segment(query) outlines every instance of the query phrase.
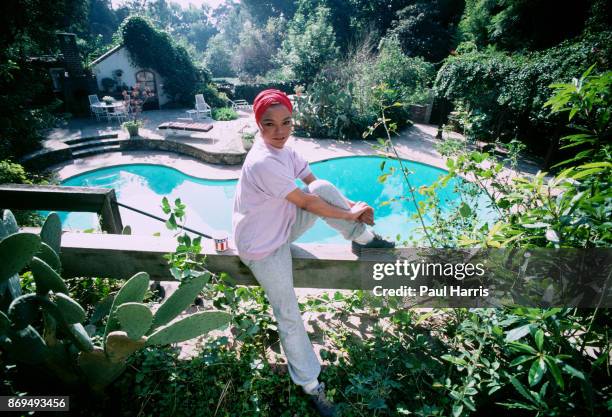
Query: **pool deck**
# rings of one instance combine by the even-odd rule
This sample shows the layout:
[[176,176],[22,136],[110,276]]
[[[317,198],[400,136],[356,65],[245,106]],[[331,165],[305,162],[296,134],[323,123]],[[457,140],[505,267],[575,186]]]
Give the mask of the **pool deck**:
[[[174,168],[193,177],[212,179],[237,179],[240,173],[241,165],[228,166],[208,164],[187,156],[166,152],[132,151],[120,151],[100,154],[75,160],[50,167],[60,181],[85,172],[105,167],[129,164],[159,164]],[[200,119],[205,123],[213,123],[213,128],[210,132],[194,134],[189,137],[169,137],[164,140],[179,141],[208,151],[227,152],[243,152],[239,130],[244,129],[251,132],[257,129],[251,112],[239,111],[239,119],[225,122],[220,122],[209,119]],[[406,129],[393,139],[399,157],[446,169],[446,159],[436,151],[435,145],[442,142],[435,138],[437,125],[416,124]],[[288,143],[308,161],[313,162],[347,156],[356,156],[379,155],[379,151],[374,149],[375,141],[355,140],[351,141],[296,137],[290,139]],[[64,142],[75,138],[116,133],[120,138],[127,137],[127,133],[120,129],[117,123],[97,122],[87,119],[73,119],[67,126],[49,131],[44,146],[49,149],[66,146]],[[140,133],[142,137],[158,139],[164,137],[155,129],[159,124],[185,116],[185,109],[148,111],[143,114],[145,124]],[[539,169],[536,162],[523,160],[519,164],[519,171],[524,174],[535,174]],[[504,174],[514,176],[516,172],[506,169]],[[450,137],[462,139],[461,135],[451,132]]]

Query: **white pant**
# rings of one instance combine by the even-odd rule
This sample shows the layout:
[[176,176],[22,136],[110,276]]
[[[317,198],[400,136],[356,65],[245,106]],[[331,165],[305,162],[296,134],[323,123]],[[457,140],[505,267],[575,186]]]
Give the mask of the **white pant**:
[[[305,329],[299,308],[293,285],[292,262],[290,247],[290,243],[296,240],[307,230],[313,226],[319,216],[298,208],[296,219],[287,242],[286,242],[271,254],[260,260],[251,260],[241,259],[251,270],[257,280],[264,289],[271,305],[278,325],[281,344],[287,358],[290,377],[294,383],[303,386],[317,379],[321,368]],[[302,190],[317,195],[330,204],[345,209],[350,209],[347,200],[334,185],[324,180],[315,180]],[[348,240],[353,240],[365,231],[364,223],[338,219],[323,218],[331,227],[337,230]]]

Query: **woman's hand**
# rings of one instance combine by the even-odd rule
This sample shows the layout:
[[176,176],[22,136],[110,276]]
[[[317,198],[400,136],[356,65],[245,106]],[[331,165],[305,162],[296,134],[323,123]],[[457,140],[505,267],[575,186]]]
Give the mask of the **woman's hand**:
[[372,207],[363,202],[354,203],[350,209],[350,220],[357,221],[365,223],[369,225],[374,225],[374,211]]

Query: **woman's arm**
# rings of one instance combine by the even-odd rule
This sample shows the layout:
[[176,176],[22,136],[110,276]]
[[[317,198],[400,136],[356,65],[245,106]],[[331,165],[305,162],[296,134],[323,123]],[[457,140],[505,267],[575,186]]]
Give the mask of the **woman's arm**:
[[286,196],[286,199],[297,206],[305,210],[320,216],[325,217],[357,221],[359,220],[360,216],[370,208],[366,203],[356,203],[348,210],[344,210],[328,203],[315,194],[309,194],[305,193],[298,188],[293,191]]

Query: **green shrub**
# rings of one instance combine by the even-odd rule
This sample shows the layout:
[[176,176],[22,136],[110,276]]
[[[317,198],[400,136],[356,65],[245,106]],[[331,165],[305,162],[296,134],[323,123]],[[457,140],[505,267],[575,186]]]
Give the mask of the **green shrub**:
[[[381,41],[378,55],[371,54],[369,45],[364,44],[342,62],[325,67],[308,87],[306,98],[298,98],[296,121],[299,128],[307,135],[325,138],[354,138],[361,137],[362,132],[377,120],[381,98],[384,105],[401,104],[390,108],[387,115],[397,123],[399,129],[410,124],[408,109],[409,104],[421,104],[427,101],[428,89],[434,74],[433,66],[422,59],[409,57],[402,53],[398,40],[392,36]],[[373,88],[382,84],[386,85],[382,91]]]
[[610,64],[609,58],[612,54],[612,32],[603,32],[595,35],[587,35],[576,41],[568,41],[546,51],[510,56],[500,52],[489,51],[483,52],[470,52],[462,55],[449,57],[438,73],[434,86],[437,96],[447,99],[459,106],[465,111],[466,121],[471,127],[468,133],[470,139],[492,141],[499,138],[505,143],[515,138],[525,142],[531,150],[542,154],[548,147],[550,142],[542,139],[547,137],[552,139],[564,130],[564,124],[559,115],[551,113],[542,106],[549,96],[549,85],[553,82],[569,82],[575,74],[584,72],[588,62],[596,62],[599,70],[609,68]]
[[271,80],[266,82],[242,84],[237,84],[234,89],[234,99],[243,99],[252,104],[258,93],[266,89],[277,89],[289,94],[293,94],[293,90],[296,83],[295,81],[277,81]]
[[212,112],[212,116],[214,120],[221,121],[225,121],[234,120],[238,118],[239,117],[237,113],[232,108],[224,107],[222,108],[213,108]]

